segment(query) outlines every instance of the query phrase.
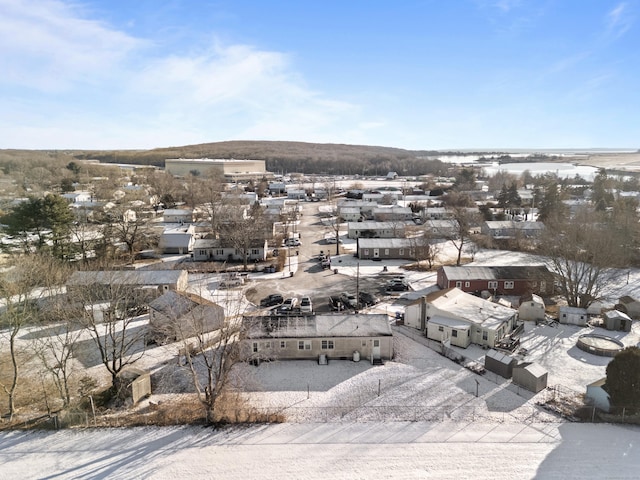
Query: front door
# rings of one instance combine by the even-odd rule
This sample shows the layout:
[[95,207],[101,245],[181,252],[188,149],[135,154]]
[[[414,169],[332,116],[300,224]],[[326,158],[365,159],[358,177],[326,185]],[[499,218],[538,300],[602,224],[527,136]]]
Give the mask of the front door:
[[373,339],[372,342],[372,357],[375,359],[379,359],[381,358],[381,354],[380,341],[379,339]]
[[373,248],[373,258],[379,258],[380,254],[379,249],[375,248],[374,250]]

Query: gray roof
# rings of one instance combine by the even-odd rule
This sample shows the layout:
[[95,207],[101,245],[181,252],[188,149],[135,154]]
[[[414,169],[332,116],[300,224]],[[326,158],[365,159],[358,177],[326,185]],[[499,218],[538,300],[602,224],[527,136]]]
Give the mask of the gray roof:
[[495,360],[500,363],[505,365],[509,365],[516,360],[516,359],[502,352],[492,349],[487,352],[486,356]]
[[187,313],[197,306],[199,303],[189,298],[174,291],[168,291],[150,303],[149,308],[169,316],[173,316],[177,318]]
[[286,317],[247,317],[251,319],[255,318],[258,323],[251,329],[250,338],[312,338],[361,337],[393,336],[387,314],[323,314],[317,315]]
[[97,284],[108,285],[112,284],[127,285],[156,285],[177,284],[182,275],[187,275],[186,271],[182,270],[116,270],[112,271],[78,271],[74,272],[67,282],[67,285],[74,286],[87,286],[93,284]]
[[407,238],[360,238],[358,241],[358,245],[360,249],[365,248],[409,248],[415,245],[415,241],[411,239]]
[[447,279],[451,281],[460,280],[535,280],[547,277],[551,277],[549,270],[543,265],[537,266],[445,266],[441,267],[446,275]]
[[385,229],[389,230],[398,229],[403,229],[407,225],[416,225],[412,222],[398,221],[399,222],[383,221],[379,222],[375,221],[364,221],[362,222],[348,222],[348,226],[349,230],[378,230]]

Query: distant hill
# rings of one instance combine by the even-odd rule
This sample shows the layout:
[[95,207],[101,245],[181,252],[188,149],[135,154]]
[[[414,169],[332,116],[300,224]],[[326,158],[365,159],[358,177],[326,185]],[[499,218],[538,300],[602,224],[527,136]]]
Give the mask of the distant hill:
[[228,141],[176,147],[160,148],[150,150],[78,151],[72,152],[76,159],[96,159],[108,163],[128,163],[163,167],[165,159],[172,158],[265,159],[267,170],[275,172],[293,172],[310,173],[383,175],[390,171],[396,171],[400,174],[414,175],[424,173],[434,173],[442,168],[441,162],[426,160],[426,156],[439,153],[431,151],[413,151],[387,147],[276,141]]

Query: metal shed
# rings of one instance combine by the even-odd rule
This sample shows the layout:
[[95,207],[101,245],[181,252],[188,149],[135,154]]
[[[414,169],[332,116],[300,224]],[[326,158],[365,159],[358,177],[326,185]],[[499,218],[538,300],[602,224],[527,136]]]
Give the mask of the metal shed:
[[513,383],[535,393],[539,392],[547,387],[547,379],[548,373],[544,368],[537,364],[529,362],[525,362],[518,365],[513,368],[513,375],[512,379]]
[[517,363],[516,359],[502,352],[493,349],[488,351],[485,357],[485,368],[489,371],[493,372],[507,379],[512,377],[513,368]]
[[605,328],[608,330],[617,331],[621,331],[630,332],[632,324],[632,319],[626,314],[620,311],[616,310],[612,310],[604,313],[603,317]]

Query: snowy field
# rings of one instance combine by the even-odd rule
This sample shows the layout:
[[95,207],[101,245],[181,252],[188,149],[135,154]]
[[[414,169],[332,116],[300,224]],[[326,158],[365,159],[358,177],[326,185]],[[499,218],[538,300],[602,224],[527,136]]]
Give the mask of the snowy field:
[[511,479],[637,479],[640,469],[639,428],[614,426],[604,424],[538,423],[376,422],[328,423],[283,424],[232,428],[220,431],[191,427],[149,428],[47,432],[16,432],[0,433],[0,470],[2,479],[166,479],[199,478],[232,480],[291,479],[319,480],[342,479]]

